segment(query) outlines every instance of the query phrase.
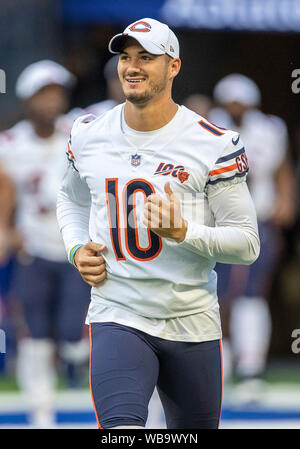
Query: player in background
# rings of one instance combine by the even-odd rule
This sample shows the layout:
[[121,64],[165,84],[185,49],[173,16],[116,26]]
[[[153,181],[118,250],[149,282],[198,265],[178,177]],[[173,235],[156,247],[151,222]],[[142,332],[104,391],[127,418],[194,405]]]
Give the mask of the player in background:
[[148,403],[156,384],[163,405],[168,428],[217,428],[219,424],[222,393],[221,330],[214,267],[216,262],[251,264],[258,257],[259,247],[255,211],[245,181],[248,166],[242,141],[235,145],[237,133],[217,128],[195,113],[172,100],[172,84],[180,69],[179,44],[175,34],[164,24],[147,17],[130,25],[121,33],[113,37],[109,45],[110,52],[119,54],[118,71],[126,101],[100,117],[84,116],[75,121],[69,141],[69,166],[58,196],[57,215],[69,259],[92,288],[90,305],[86,322],[90,327],[91,347],[90,370],[91,391],[99,428],[143,428],[146,422]]
[[[0,244],[0,328],[6,332],[7,332],[6,326],[7,324],[6,320],[7,310],[7,296],[10,288],[11,282],[12,262],[11,258],[12,244],[17,241],[14,234],[12,231],[11,226],[14,208],[15,194],[14,184],[10,178],[0,165]],[[5,367],[6,358],[4,354],[0,354],[0,372],[5,371],[6,365]]]
[[58,119],[58,126],[61,130],[69,135],[74,122],[78,117],[88,113],[98,116],[103,114],[117,105],[124,101],[124,96],[118,76],[117,68],[118,60],[118,56],[112,56],[106,63],[103,71],[106,82],[106,91],[107,97],[105,100],[95,103],[84,108],[77,107],[72,109]]
[[119,58],[115,55],[108,60],[105,65],[103,72],[106,83],[106,87],[107,97],[105,100],[92,104],[85,108],[86,113],[90,113],[96,116],[100,116],[117,105],[121,103],[125,100],[123,91],[118,76],[117,67]]
[[212,100],[207,96],[202,94],[196,93],[190,95],[184,100],[183,105],[195,112],[203,117],[207,119],[209,118],[209,114],[212,107]]
[[88,306],[89,291],[86,285],[68,263],[62,239],[57,225],[56,214],[56,197],[66,166],[65,150],[66,135],[57,128],[57,118],[66,111],[68,103],[68,89],[74,82],[74,76],[60,65],[52,61],[45,60],[29,65],[19,76],[16,86],[16,95],[23,101],[26,118],[1,135],[0,161],[4,170],[11,178],[15,185],[16,199],[15,225],[23,239],[22,249],[18,251],[13,284],[13,294],[21,304],[27,332],[19,336],[16,373],[20,387],[26,394],[31,407],[33,425],[40,427],[48,427],[54,424],[53,395],[56,383],[55,351],[67,365],[73,367],[86,362],[88,357],[87,340],[82,339],[84,317]]
[[[293,224],[295,217],[295,181],[288,154],[288,138],[286,125],[283,120],[276,116],[264,114],[259,108],[261,96],[258,88],[254,81],[241,74],[231,74],[220,80],[214,88],[214,100],[219,105],[210,112],[210,121],[220,126],[232,129],[239,133],[245,144],[249,161],[250,173],[247,180],[257,213],[261,246],[260,258],[251,266],[229,265],[218,264],[217,269],[219,280],[219,292],[221,307],[224,311],[224,320],[229,311],[229,327],[230,341],[223,341],[224,353],[224,374],[230,375],[233,363],[235,373],[242,382],[239,390],[245,399],[254,399],[263,386],[260,377],[264,373],[271,336],[271,318],[267,299],[270,287],[272,273],[278,259],[280,244],[279,228],[288,228]],[[238,137],[235,144],[238,145]]]
[[[12,231],[12,225],[11,227],[15,205],[15,188],[12,179],[8,176],[6,172],[0,164],[0,167],[0,236],[0,263],[1,269],[4,269],[10,259],[11,251],[13,244],[15,240],[15,235]],[[0,283],[0,289],[2,290],[2,286]],[[1,290],[1,295],[3,293]],[[1,134],[0,137],[1,140]]]

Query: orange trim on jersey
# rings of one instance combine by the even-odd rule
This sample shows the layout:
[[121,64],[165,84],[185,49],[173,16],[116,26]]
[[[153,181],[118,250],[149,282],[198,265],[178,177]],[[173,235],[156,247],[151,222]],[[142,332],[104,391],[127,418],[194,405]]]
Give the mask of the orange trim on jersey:
[[[131,180],[124,186],[123,193],[123,210],[124,214],[125,236],[125,240],[126,248],[129,254],[136,260],[143,261],[147,261],[151,260],[155,258],[160,254],[162,247],[162,240],[160,236],[158,236],[159,240],[159,247],[157,251],[152,257],[146,258],[139,258],[133,255],[131,251],[130,250],[128,243],[127,222],[127,213],[126,206],[127,204],[125,200],[125,194],[127,190],[128,185],[136,181],[141,181],[149,185],[153,193],[155,193],[155,190],[152,184],[142,178],[136,178],[132,180]],[[152,243],[151,234],[149,228],[148,229],[149,241],[149,245],[147,249],[151,247]],[[140,248],[138,245],[137,248],[144,251],[146,249]],[[141,189],[137,189],[135,190],[139,190]]]
[[68,145],[68,152],[72,158],[73,159],[75,160],[75,157],[72,151],[71,150],[69,142]]
[[226,172],[231,171],[237,168],[237,164],[235,164],[237,163],[233,164],[229,166],[222,168],[214,170],[210,172],[209,173],[210,176],[212,176]]
[[223,357],[222,346],[222,342],[220,338],[219,342],[220,352],[221,370],[221,399],[220,410],[218,424],[218,428],[219,428],[221,417],[222,408],[223,392]]
[[151,241],[151,236],[149,228],[147,228],[148,236],[148,246],[145,248],[140,247],[139,242],[138,232],[137,223],[137,218],[135,210],[136,210],[136,194],[137,192],[141,192],[143,193],[145,198],[147,198],[145,193],[142,189],[138,189],[134,191],[133,196],[133,212],[135,227],[135,235],[136,245],[138,249],[142,251],[146,251],[150,249],[151,247],[152,242]]
[[[106,182],[105,186],[106,194],[106,200],[108,212],[109,225],[110,229],[110,233],[112,245],[116,258],[118,261],[122,260],[126,260],[126,258],[123,253],[121,247],[121,241],[120,224],[119,209],[118,188],[118,178],[106,178],[105,182]],[[118,239],[120,252],[122,255],[122,257],[118,257],[118,255],[115,246],[112,232],[111,213],[109,202],[108,193],[109,195],[108,188],[108,182],[110,181],[114,181],[115,183],[115,194],[117,221],[118,235]]]
[[89,324],[89,333],[90,349],[89,368],[89,384],[92,401],[95,413],[98,426],[99,429],[103,429],[98,418],[98,416],[94,400],[92,391],[91,380],[91,363],[92,345],[92,341],[91,328],[91,324]]
[[198,121],[198,123],[200,126],[211,133],[216,136],[220,136],[224,135],[224,132],[221,131],[221,129],[225,130],[227,129],[217,127],[217,126],[212,124],[212,123],[207,120],[202,120]]

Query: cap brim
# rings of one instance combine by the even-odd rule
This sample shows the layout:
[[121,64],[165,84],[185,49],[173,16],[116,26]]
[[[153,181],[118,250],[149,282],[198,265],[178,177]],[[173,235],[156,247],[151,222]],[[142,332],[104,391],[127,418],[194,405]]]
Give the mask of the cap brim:
[[121,33],[116,35],[110,40],[108,48],[110,52],[114,54],[118,54],[123,50],[126,40],[130,37],[134,39],[148,52],[152,54],[159,55],[165,54],[165,52],[158,47],[158,46],[146,39],[144,39],[135,35],[133,37],[130,33],[126,34]]

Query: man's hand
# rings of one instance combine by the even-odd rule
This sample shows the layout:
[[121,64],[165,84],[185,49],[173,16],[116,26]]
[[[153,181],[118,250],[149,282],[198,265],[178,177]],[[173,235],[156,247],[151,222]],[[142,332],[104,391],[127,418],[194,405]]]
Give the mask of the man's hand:
[[159,195],[153,194],[147,197],[144,208],[144,214],[143,223],[153,232],[162,237],[171,238],[178,242],[182,242],[185,238],[187,229],[187,225],[181,214],[180,201],[171,189],[169,181],[165,185],[164,189],[167,196],[167,199],[160,197]]
[[79,248],[76,252],[74,258],[74,263],[85,282],[86,282],[93,287],[98,286],[103,283],[107,276],[106,266],[104,258],[102,257],[100,253],[106,250],[106,246],[94,242],[90,242],[85,245]]

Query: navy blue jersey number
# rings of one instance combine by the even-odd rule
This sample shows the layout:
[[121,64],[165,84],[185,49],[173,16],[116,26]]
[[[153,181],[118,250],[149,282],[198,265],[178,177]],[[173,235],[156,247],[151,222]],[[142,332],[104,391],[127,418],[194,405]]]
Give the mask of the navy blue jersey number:
[[[136,195],[139,191],[146,197],[156,192],[154,188],[150,183],[143,179],[133,179],[126,184],[123,190],[122,199],[125,224],[124,228],[125,234],[125,241],[127,252],[135,259],[141,261],[148,261],[153,259],[158,256],[162,248],[162,239],[154,233],[148,229],[148,246],[144,248],[140,246],[139,241],[137,221],[136,210]],[[126,260],[121,245],[121,237],[118,189],[118,178],[106,179],[106,195],[111,239],[114,252],[117,260]]]

